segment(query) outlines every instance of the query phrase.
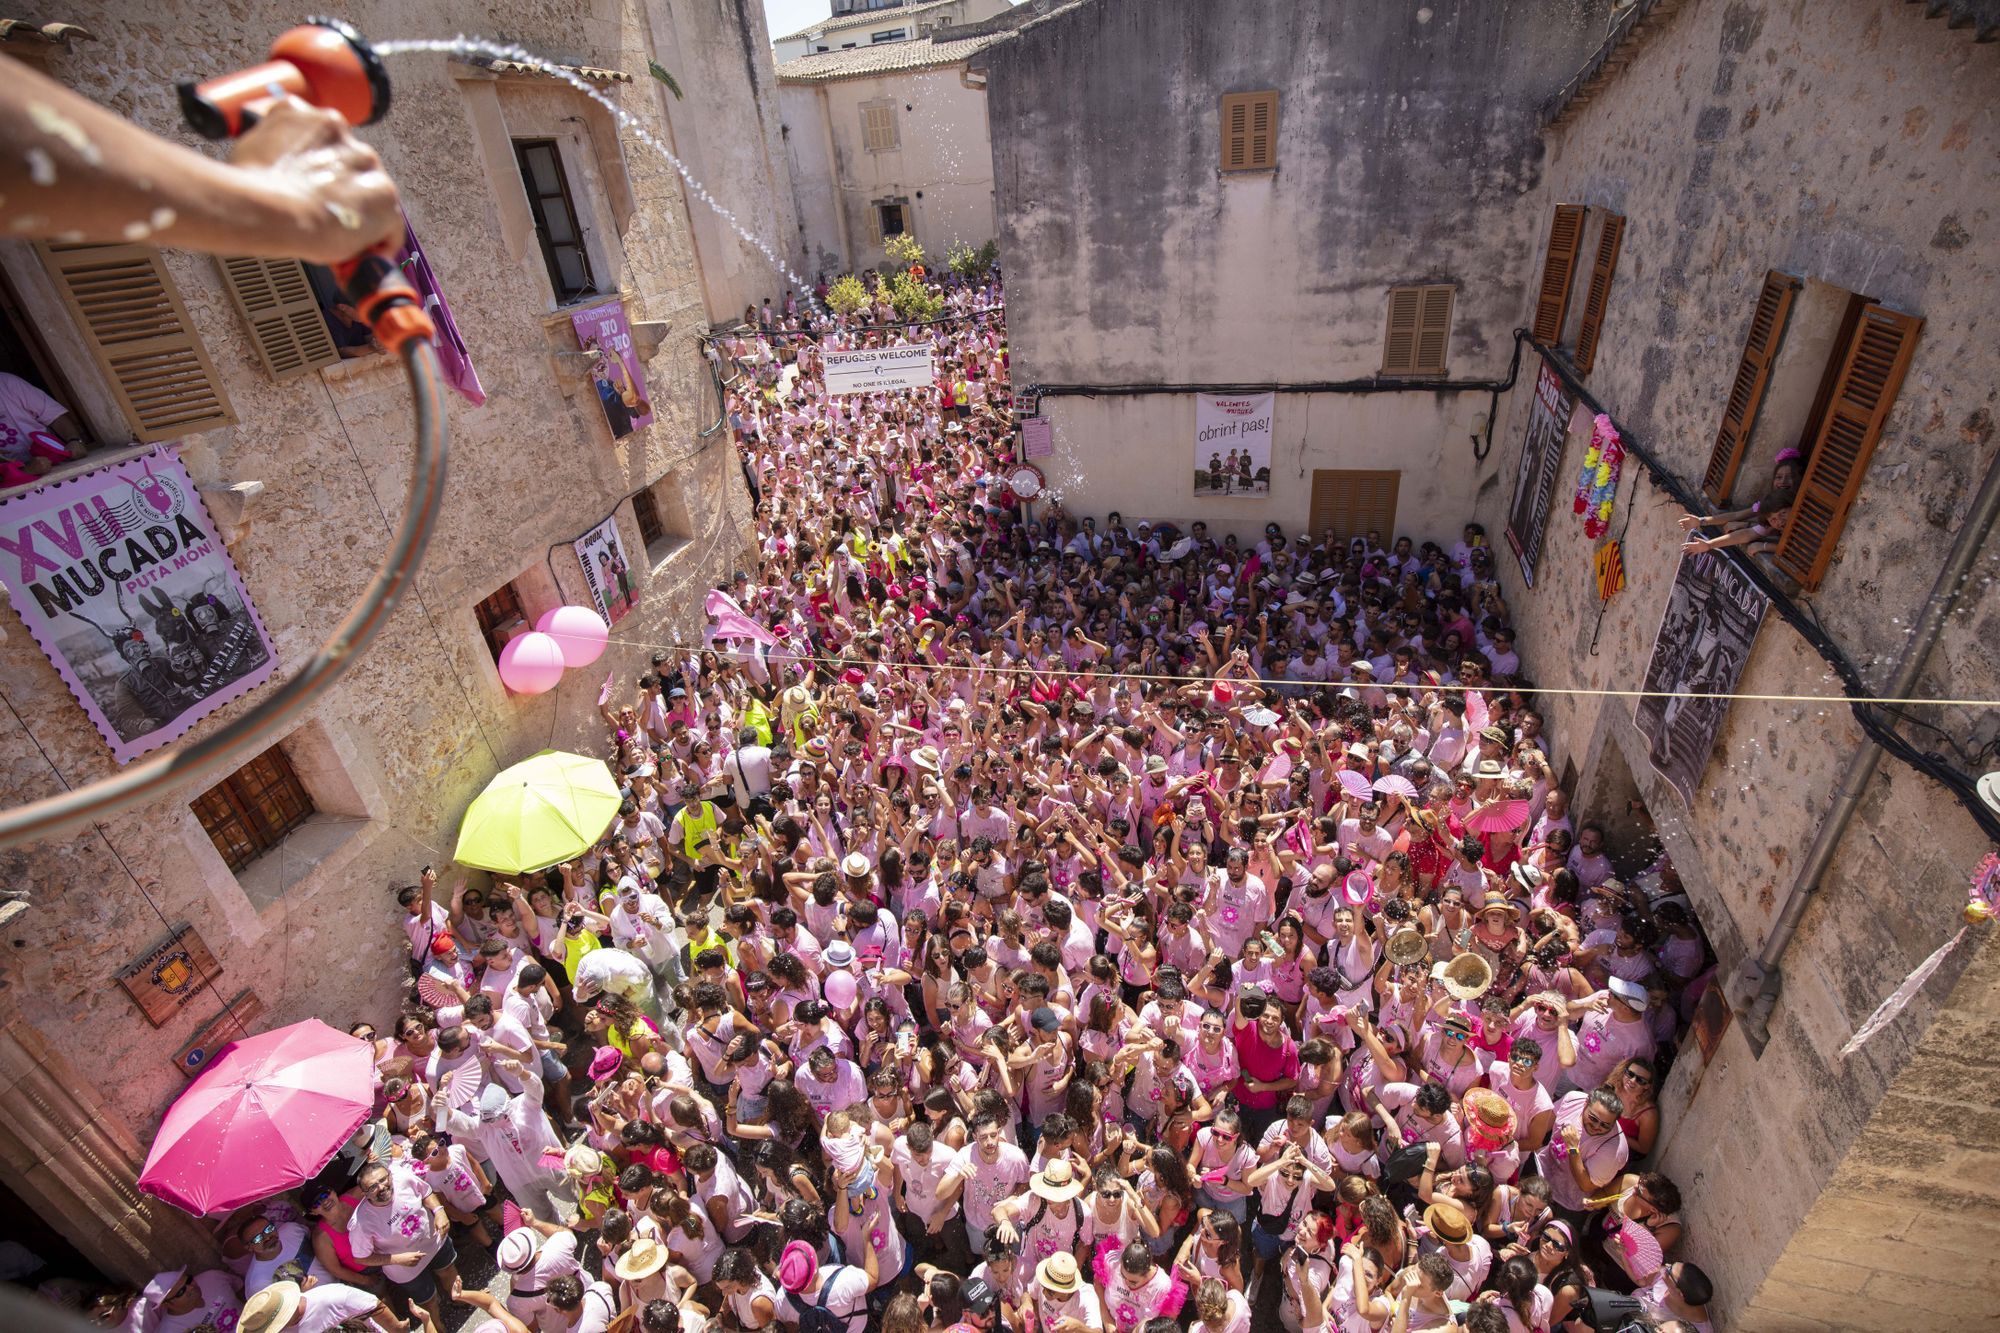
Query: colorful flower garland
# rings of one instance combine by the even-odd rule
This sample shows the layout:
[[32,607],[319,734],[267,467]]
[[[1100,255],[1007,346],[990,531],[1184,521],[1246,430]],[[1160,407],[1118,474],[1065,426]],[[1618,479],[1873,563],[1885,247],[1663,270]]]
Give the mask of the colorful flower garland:
[[1594,418],[1592,436],[1577,483],[1572,512],[1585,516],[1585,534],[1591,541],[1601,537],[1608,529],[1625,452],[1622,440],[1608,415],[1600,414]]

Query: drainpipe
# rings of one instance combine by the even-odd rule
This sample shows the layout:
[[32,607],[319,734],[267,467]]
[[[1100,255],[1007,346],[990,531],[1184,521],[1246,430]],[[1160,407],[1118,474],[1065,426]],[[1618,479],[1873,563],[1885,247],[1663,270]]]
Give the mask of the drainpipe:
[[[1760,1056],[1769,1039],[1769,1021],[1783,986],[1780,963],[1860,803],[1884,750],[1874,740],[1863,740],[1836,787],[1833,801],[1759,954],[1742,964],[1727,986],[1728,999],[1756,1053]],[[1918,617],[1892,675],[1882,688],[1883,697],[1902,698],[1914,687],[1945,623],[1957,604],[1986,539],[2000,513],[2000,457],[1990,468]]]
[[[820,112],[824,147],[828,170],[828,182],[841,250],[842,261],[850,272],[859,272],[862,267],[852,245],[843,185],[843,175],[837,149],[829,91],[826,83],[820,82],[815,89]],[[814,265],[818,264],[818,256],[814,255]]]

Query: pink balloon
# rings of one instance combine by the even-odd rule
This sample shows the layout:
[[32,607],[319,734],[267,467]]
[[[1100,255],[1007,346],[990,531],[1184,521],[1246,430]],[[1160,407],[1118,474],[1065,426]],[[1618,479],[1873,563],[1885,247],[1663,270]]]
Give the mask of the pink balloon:
[[824,995],[828,1003],[837,1009],[846,1009],[854,1003],[858,993],[857,982],[853,974],[844,970],[829,973],[823,984]]
[[564,605],[550,609],[539,618],[535,627],[536,631],[554,638],[560,647],[564,665],[572,668],[586,666],[597,660],[604,652],[608,642],[609,626],[593,609],[579,605]]
[[531,632],[511,640],[502,648],[498,663],[501,680],[513,692],[526,695],[536,695],[554,688],[561,678],[565,666],[561,648],[557,641],[547,633]]

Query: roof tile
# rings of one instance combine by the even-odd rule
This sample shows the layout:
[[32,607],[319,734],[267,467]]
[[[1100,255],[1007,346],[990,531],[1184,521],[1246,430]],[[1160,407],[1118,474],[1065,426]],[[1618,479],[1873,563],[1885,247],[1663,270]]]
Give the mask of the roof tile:
[[995,33],[945,41],[915,40],[883,43],[873,46],[808,55],[778,66],[776,72],[781,82],[818,82],[948,66],[964,60],[989,45],[1001,34]]

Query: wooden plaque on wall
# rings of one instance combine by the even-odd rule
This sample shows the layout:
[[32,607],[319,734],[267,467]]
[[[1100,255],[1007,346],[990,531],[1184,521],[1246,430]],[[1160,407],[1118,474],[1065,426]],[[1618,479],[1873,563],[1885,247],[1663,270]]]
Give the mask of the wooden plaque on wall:
[[174,1062],[184,1077],[191,1079],[203,1071],[226,1046],[249,1035],[249,1025],[257,1021],[264,1013],[264,1003],[251,991],[245,990],[229,1001],[227,1009],[202,1027],[175,1055]]
[[198,934],[189,924],[180,923],[160,942],[117,974],[117,978],[154,1028],[159,1028],[220,974],[220,967]]

